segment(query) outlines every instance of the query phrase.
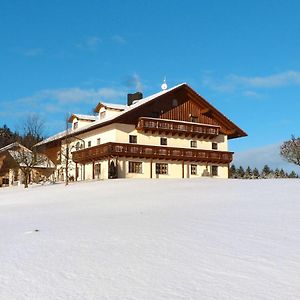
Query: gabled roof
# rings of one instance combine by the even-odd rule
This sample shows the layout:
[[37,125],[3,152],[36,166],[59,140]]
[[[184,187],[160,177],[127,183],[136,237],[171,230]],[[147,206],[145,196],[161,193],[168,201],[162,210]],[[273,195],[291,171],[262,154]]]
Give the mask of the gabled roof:
[[103,107],[107,109],[111,109],[121,111],[123,111],[129,107],[127,105],[117,104],[111,103],[99,102],[97,106],[96,106],[94,110],[95,112],[99,112],[100,108]]
[[187,83],[182,83],[171,88],[159,92],[144,98],[129,106],[122,105],[126,108],[120,112],[120,114],[103,119],[99,119],[84,126],[79,128],[61,132],[42,141],[34,146],[39,146],[54,141],[63,139],[66,136],[74,136],[91,130],[97,128],[113,123],[121,122],[122,119],[128,114],[136,110],[142,106],[150,103],[157,100],[163,96],[167,94],[183,88],[187,89],[188,92],[194,95],[195,98],[202,103],[220,120],[228,126],[232,128],[232,133],[228,133],[228,138],[235,138],[244,136],[248,135],[241,129],[226,117],[206,100],[192,89]]
[[[35,168],[51,168],[51,169],[55,168],[55,164],[44,154],[40,153],[37,154],[39,159],[37,163],[33,164],[34,159],[34,155],[33,152],[26,148],[25,152],[23,152],[12,150],[7,150],[10,155],[16,162],[20,167],[25,167],[31,164]],[[28,163],[27,165],[23,162],[24,160],[25,158]]]
[[74,118],[76,118],[80,120],[94,121],[97,120],[97,116],[92,115],[76,114],[72,114],[68,120],[68,122],[72,122]]
[[0,148],[0,153],[5,151],[14,149],[18,148],[22,148],[22,149],[30,151],[29,149],[17,142],[13,142],[15,143],[12,143],[4,147]]

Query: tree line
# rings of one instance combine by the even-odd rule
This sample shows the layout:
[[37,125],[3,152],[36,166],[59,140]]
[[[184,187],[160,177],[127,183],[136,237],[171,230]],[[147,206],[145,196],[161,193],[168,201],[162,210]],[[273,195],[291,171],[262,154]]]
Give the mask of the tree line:
[[8,126],[4,124],[0,129],[0,148],[4,147],[14,142],[18,142],[27,148],[32,150],[33,146],[44,139],[44,123],[38,115],[33,114],[28,116],[24,121],[20,132],[16,131],[12,131]]
[[299,176],[295,171],[287,172],[282,169],[276,168],[275,170],[271,169],[268,165],[266,165],[260,170],[257,168],[251,169],[250,165],[245,169],[241,166],[237,167],[233,164],[232,164],[229,170],[229,178],[242,179],[263,179],[284,178],[299,178]]

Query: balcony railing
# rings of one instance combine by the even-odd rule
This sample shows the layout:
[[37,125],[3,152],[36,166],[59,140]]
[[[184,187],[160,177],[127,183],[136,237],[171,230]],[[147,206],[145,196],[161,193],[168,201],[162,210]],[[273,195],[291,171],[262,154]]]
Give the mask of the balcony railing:
[[72,153],[73,160],[78,163],[84,163],[92,161],[99,160],[109,157],[129,157],[136,158],[157,159],[185,161],[191,161],[209,163],[218,163],[227,164],[232,161],[232,152],[206,150],[182,148],[168,147],[153,146],[133,144],[117,143],[108,143],[85,149],[80,150]]
[[175,134],[188,136],[189,135],[196,136],[204,138],[213,138],[218,136],[220,127],[218,126],[206,124],[197,124],[188,122],[184,122],[152,118],[140,117],[138,123],[137,130],[146,132],[148,131],[161,133],[165,133],[175,135]]

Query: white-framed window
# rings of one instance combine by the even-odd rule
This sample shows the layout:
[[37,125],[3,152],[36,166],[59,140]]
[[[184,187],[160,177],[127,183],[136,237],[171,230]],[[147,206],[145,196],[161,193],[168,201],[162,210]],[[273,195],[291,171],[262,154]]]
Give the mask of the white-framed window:
[[78,128],[78,122],[74,122],[73,127],[74,130]]
[[94,172],[95,178],[99,178],[101,174],[101,163],[95,163],[94,168]]
[[102,111],[101,113],[100,111],[100,119],[104,119],[106,116],[106,111]]
[[197,165],[195,164],[191,164],[190,167],[191,175],[197,175]]
[[99,138],[97,138],[97,145],[100,145],[101,143],[101,139]]
[[211,172],[212,176],[218,176],[218,166],[213,165],[212,167],[211,165]]
[[129,143],[135,143],[136,145],[137,141],[137,136],[135,135],[129,135]]
[[212,149],[217,150],[218,148],[218,143],[214,142],[212,142]]
[[139,162],[129,161],[128,168],[128,172],[131,173],[142,173],[142,162]]
[[161,137],[160,140],[160,145],[167,145],[167,138]]
[[156,163],[156,174],[166,174],[164,175],[168,174],[168,164],[166,163]]
[[193,140],[191,141],[190,142],[190,147],[193,148],[197,148],[197,141]]
[[81,148],[80,142],[77,142],[75,146],[76,151],[80,150]]
[[88,141],[88,147],[91,147],[91,141]]

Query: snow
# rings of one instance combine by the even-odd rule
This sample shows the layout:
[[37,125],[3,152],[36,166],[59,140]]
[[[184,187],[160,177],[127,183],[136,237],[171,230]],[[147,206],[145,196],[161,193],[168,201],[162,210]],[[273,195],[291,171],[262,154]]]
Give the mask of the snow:
[[300,219],[299,180],[228,180],[204,178],[205,179],[167,180],[113,180],[71,184],[67,188],[62,184],[32,187],[26,190],[21,187],[0,188],[0,299],[11,300],[34,299],[70,299],[74,300],[93,299],[173,299],[300,299]]

